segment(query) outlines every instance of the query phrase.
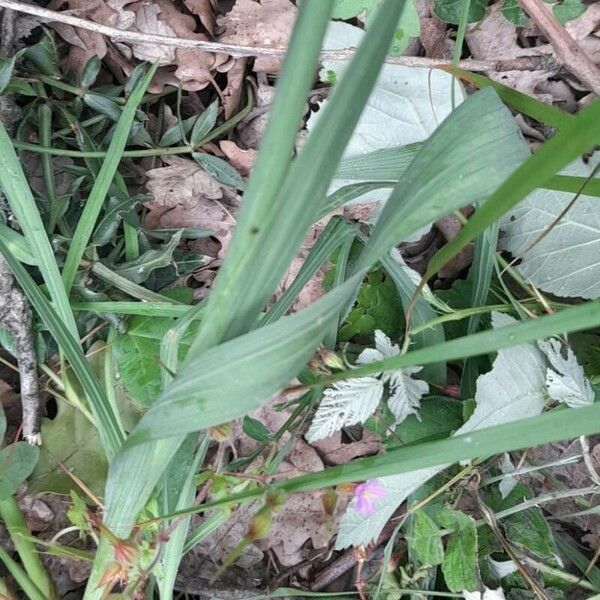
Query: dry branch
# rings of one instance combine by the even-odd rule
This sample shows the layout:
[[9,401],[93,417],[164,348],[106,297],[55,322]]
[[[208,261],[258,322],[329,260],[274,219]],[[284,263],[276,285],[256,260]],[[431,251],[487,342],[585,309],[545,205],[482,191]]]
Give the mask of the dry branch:
[[[209,52],[229,54],[234,57],[271,56],[283,56],[287,52],[287,47],[259,46],[243,45],[200,40],[180,37],[172,37],[119,29],[100,24],[62,12],[54,11],[12,0],[0,0],[0,6],[35,16],[47,22],[54,22],[68,24],[74,27],[89,30],[121,42],[160,44],[179,48],[199,48]],[[499,72],[513,70],[534,70],[543,69],[547,58],[543,56],[524,57],[508,60],[489,61],[463,60],[457,65],[462,69],[480,72]],[[385,63],[406,66],[432,68],[451,65],[451,61],[420,57],[401,56],[397,57],[386,57]],[[339,50],[329,50],[321,53],[321,59],[330,60],[347,60],[353,56],[355,48]]]
[[581,47],[566,30],[555,17],[550,6],[542,0],[520,0],[521,6],[536,24],[553,47],[559,61],[574,75],[594,93],[600,96],[600,70]]

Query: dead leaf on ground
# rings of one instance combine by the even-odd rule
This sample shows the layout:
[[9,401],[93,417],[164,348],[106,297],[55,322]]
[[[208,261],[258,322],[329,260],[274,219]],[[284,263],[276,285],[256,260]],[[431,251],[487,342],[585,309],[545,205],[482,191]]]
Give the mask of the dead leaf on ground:
[[[232,10],[217,20],[218,25],[224,30],[218,41],[245,45],[271,47],[286,47],[291,34],[297,11],[296,6],[289,0],[261,0],[260,3],[252,0],[237,0]],[[279,71],[282,59],[278,57],[266,56],[257,56],[254,62],[254,71],[273,74]]]
[[227,140],[223,140],[219,142],[219,147],[233,167],[243,175],[248,175],[253,165],[257,155],[257,151],[253,149],[249,149],[245,150],[239,147],[235,142]]
[[[125,39],[106,42],[104,37],[97,33],[74,28],[66,24],[52,24],[59,35],[71,45],[67,60],[68,67],[80,74],[88,60],[95,55],[102,59],[108,54],[113,62],[123,69],[125,77],[129,75],[135,66],[135,59],[159,63],[160,68],[151,86],[152,91],[159,91],[166,82],[175,85],[181,83],[184,90],[197,91],[214,82],[213,74],[217,71],[225,72],[234,62],[227,54],[217,54],[193,48],[180,48],[158,44],[131,43]],[[48,7],[54,10],[66,8],[76,15],[101,24],[125,30],[206,41],[214,30],[214,18],[208,0],[186,0],[185,5],[192,14],[186,14],[170,0],[102,0],[92,3],[85,0],[53,0]],[[197,30],[196,15],[209,35]]]
[[348,443],[342,443],[342,432],[339,431],[329,437],[312,444],[318,452],[324,463],[330,466],[345,464],[357,458],[375,455],[383,452],[384,448],[378,435],[365,429],[360,440]]
[[[261,141],[268,122],[269,114],[269,109],[273,101],[275,93],[275,88],[259,80],[258,86],[255,92],[255,108],[242,122],[238,128],[238,134],[240,142],[247,148],[257,149]],[[260,73],[257,77],[261,77]]]
[[230,191],[222,187],[192,160],[178,157],[164,158],[167,166],[155,168],[147,172],[146,189],[154,199],[144,205],[149,209],[143,223],[148,229],[165,228],[169,229],[184,228],[209,229],[221,244],[220,256],[224,253],[231,237],[235,222],[236,205]]
[[[551,49],[548,45],[524,48],[519,45],[517,28],[504,17],[500,10],[500,5],[493,5],[480,23],[469,26],[465,39],[474,59],[479,60],[508,60],[528,56],[537,56],[550,53]],[[538,94],[537,85],[548,80],[550,73],[542,70],[532,71],[516,71],[507,71],[488,74],[491,78],[517,90],[533,96],[538,96],[543,102],[552,103],[553,98],[545,94]]]

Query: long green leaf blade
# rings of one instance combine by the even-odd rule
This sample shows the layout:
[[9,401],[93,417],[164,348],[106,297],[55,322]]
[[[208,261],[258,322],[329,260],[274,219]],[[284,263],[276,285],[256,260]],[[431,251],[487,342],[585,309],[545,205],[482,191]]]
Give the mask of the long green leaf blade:
[[[25,236],[29,252],[33,254],[33,258],[43,277],[55,307],[71,335],[77,336],[77,328],[60,275],[52,247],[46,233],[44,225],[27,180],[7,132],[0,120],[0,186],[4,192],[14,215]],[[0,234],[1,239],[12,245],[19,239],[3,230]]]
[[105,158],[97,176],[78,223],[64,264],[62,276],[64,287],[69,293],[74,281],[79,265],[92,234],[109,189],[113,181],[130,133],[137,109],[154,74],[158,65],[154,65],[140,81],[131,94],[123,110],[116,126]]
[[118,452],[124,440],[124,436],[119,417],[114,411],[105,393],[97,379],[91,370],[78,342],[67,328],[60,315],[56,312],[22,265],[14,257],[0,238],[0,251],[4,256],[20,286],[24,290],[35,309],[65,355],[85,391],[97,424],[100,437],[107,455],[110,458]]
[[600,121],[600,99],[585,109],[576,117],[563,126],[560,131],[519,167],[489,198],[476,212],[455,238],[432,257],[425,275],[427,279],[434,274],[467,244],[486,228],[537,187],[541,187],[557,172],[600,141],[600,133],[596,124]]

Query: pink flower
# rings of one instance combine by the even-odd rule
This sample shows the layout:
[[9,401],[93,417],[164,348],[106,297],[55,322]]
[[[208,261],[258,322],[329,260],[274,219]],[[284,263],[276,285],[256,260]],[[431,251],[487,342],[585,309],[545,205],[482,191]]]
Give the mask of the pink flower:
[[355,494],[355,509],[362,517],[368,517],[373,514],[375,501],[384,497],[386,493],[385,489],[378,479],[373,479],[361,484],[356,487]]

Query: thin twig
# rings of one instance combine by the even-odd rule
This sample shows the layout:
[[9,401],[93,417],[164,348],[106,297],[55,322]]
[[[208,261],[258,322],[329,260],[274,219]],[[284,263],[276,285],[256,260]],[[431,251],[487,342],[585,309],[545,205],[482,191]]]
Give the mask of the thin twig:
[[[0,7],[5,7],[20,12],[36,16],[47,21],[67,24],[77,28],[86,29],[122,42],[153,44],[184,48],[197,48],[211,52],[228,54],[234,57],[273,56],[282,56],[287,52],[287,47],[259,46],[225,43],[178,37],[174,37],[124,30],[103,25],[62,12],[58,12],[12,0],[0,0]],[[499,72],[511,70],[535,70],[543,68],[546,58],[542,55],[508,60],[488,61],[464,60],[457,65],[462,69],[481,72]],[[414,67],[433,68],[452,65],[452,61],[419,57],[400,56],[400,57],[386,57],[385,63]],[[355,48],[338,50],[330,50],[321,53],[321,59],[330,60],[347,60],[353,56]]]
[[596,95],[600,95],[600,70],[582,48],[565,29],[555,17],[551,7],[542,0],[520,0],[520,5],[536,24],[553,47],[559,60],[572,73]]
[[[20,378],[20,391],[22,410],[22,427],[23,437],[31,444],[40,444],[40,403],[37,364],[32,326],[32,314],[26,296],[14,280],[11,270],[3,255],[0,255],[0,324],[8,330],[13,339],[14,351],[18,366]],[[14,101],[10,95],[2,95],[0,99],[0,120],[10,132],[17,110]],[[9,36],[11,44],[14,30],[14,13],[10,10],[5,10],[2,16],[1,30]],[[3,205],[9,210],[3,194],[0,190],[0,211]],[[9,53],[7,39],[2,39],[2,52]]]

